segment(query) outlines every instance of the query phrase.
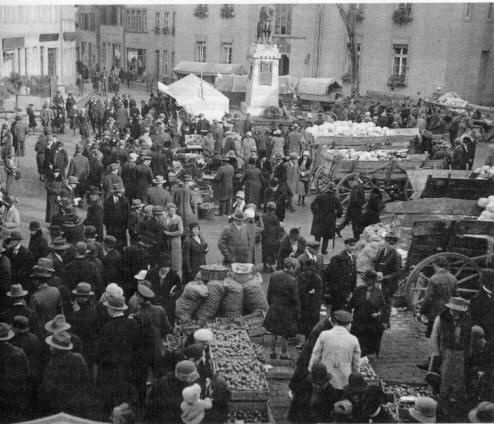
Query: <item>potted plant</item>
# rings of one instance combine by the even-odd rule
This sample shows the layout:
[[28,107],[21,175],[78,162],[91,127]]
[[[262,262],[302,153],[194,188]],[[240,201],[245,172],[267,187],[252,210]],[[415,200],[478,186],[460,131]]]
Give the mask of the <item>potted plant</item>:
[[411,15],[411,5],[401,3],[397,9],[393,12],[393,14],[392,18],[394,23],[400,25],[404,25],[412,21],[413,19]]
[[194,16],[201,19],[208,17],[208,5],[206,4],[198,4],[195,9],[194,12]]
[[235,16],[234,11],[233,4],[224,4],[221,10],[220,14],[222,18],[227,19],[233,18]]
[[388,80],[388,81],[387,85],[390,86],[391,90],[394,90],[394,88],[400,88],[407,87],[406,78],[404,74],[398,75],[400,74],[392,74]]

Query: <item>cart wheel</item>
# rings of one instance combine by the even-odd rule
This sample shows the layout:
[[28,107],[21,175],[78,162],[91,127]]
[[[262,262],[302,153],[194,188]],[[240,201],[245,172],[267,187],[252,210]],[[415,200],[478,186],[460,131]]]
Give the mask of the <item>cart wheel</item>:
[[[337,199],[339,200],[343,210],[343,215],[345,215],[346,211],[350,198],[351,188],[352,190],[351,184],[353,180],[359,176],[359,173],[350,173],[341,179],[337,185],[335,192]],[[360,175],[362,182],[363,190],[364,188],[366,202],[369,197],[372,187],[371,180],[364,175]],[[367,204],[365,203],[362,208],[364,210]]]
[[310,104],[310,110],[313,112],[321,112],[323,109],[321,103],[318,101],[312,101]]
[[331,181],[330,174],[324,172],[324,168],[320,167],[316,172],[313,179],[313,184],[315,189],[317,193],[325,192],[327,189]]
[[458,281],[457,286],[458,295],[462,297],[469,298],[474,294],[478,292],[480,285],[480,266],[467,256],[458,253],[450,252],[443,252],[431,256],[418,263],[409,274],[406,283],[406,295],[408,304],[412,310],[416,310],[420,304],[425,294],[430,279],[434,273],[432,263],[439,257],[444,257],[448,261],[449,267],[449,272],[453,274]]

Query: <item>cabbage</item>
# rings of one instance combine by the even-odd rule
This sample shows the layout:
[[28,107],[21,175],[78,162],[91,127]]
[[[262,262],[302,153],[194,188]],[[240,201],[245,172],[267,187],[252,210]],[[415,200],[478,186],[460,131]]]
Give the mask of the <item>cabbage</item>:
[[480,199],[479,197],[477,204],[480,208],[485,209],[489,201],[487,198],[485,198],[481,197]]

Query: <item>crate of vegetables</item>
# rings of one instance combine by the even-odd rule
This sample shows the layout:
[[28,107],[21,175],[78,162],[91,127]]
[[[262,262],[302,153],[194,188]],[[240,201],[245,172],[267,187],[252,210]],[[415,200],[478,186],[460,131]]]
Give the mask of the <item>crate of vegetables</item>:
[[381,382],[384,393],[391,393],[395,396],[395,401],[399,408],[405,408],[413,405],[416,397],[435,397],[427,384],[402,382],[386,380]]
[[258,310],[253,313],[248,315],[244,315],[243,318],[249,336],[252,337],[260,336],[264,335],[268,333],[264,326],[265,312],[262,310]]
[[362,359],[361,357],[359,368],[360,368],[360,372],[364,377],[368,384],[378,383],[378,377],[376,373],[370,363],[367,357],[363,357]]
[[263,424],[267,423],[274,424],[275,422],[270,409],[268,402],[264,401],[258,402],[229,402],[228,407],[228,423],[231,424],[242,422],[245,424]]
[[250,357],[255,358],[255,354],[250,339],[246,330],[241,328],[235,329],[220,329],[213,328],[214,340],[211,346],[216,357],[221,358]]

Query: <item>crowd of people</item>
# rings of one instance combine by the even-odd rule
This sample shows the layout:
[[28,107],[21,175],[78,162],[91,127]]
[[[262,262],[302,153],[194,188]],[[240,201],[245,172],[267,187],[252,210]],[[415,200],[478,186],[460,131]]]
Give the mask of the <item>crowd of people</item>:
[[[49,236],[45,234],[39,221],[29,223],[30,241],[24,244],[15,198],[18,175],[15,158],[23,155],[25,137],[34,126],[16,118],[14,129],[2,126],[1,144],[7,179],[2,198],[3,247],[0,256],[0,380],[0,421],[6,422],[64,411],[78,416],[101,419],[112,413],[130,416],[135,412],[145,421],[175,423],[224,422],[228,416],[226,383],[207,368],[211,335],[207,330],[191,333],[185,347],[173,352],[164,349],[166,338],[175,325],[175,303],[187,283],[199,277],[209,248],[199,227],[197,202],[192,175],[183,174],[174,186],[171,177],[175,148],[184,146],[189,135],[199,135],[205,157],[217,166],[214,190],[219,206],[218,215],[229,217],[217,242],[224,264],[249,263],[270,274],[267,296],[269,308],[263,325],[273,335],[270,358],[289,359],[288,340],[296,337],[301,351],[290,387],[293,400],[289,418],[294,422],[390,422],[381,388],[366,385],[358,371],[360,357],[380,353],[381,337],[390,324],[391,300],[398,287],[402,259],[395,247],[399,237],[387,233],[384,246],[374,258],[374,269],[362,274],[363,284],[357,285],[355,246],[364,228],[379,221],[383,194],[377,182],[366,204],[361,179],[353,180],[349,203],[344,211],[335,195],[332,183],[309,204],[313,217],[310,237],[304,237],[298,228],[284,228],[286,213],[306,204],[312,167],[312,144],[303,129],[330,119],[375,120],[379,126],[418,126],[423,132],[419,148],[427,152],[427,131],[439,131],[436,112],[420,104],[395,110],[377,103],[364,106],[359,100],[338,102],[328,115],[298,117],[289,129],[276,127],[258,131],[249,115],[243,121],[237,114],[210,122],[202,116],[185,116],[171,100],[159,95],[138,105],[134,98],[116,95],[103,100],[94,96],[80,109],[71,93],[66,99],[58,92],[51,104],[63,112],[62,124],[53,126],[52,108],[46,103],[40,114],[42,132],[35,145],[37,170],[46,188],[46,214]],[[431,422],[448,419],[450,410],[465,418],[465,408],[480,400],[494,402],[492,360],[494,340],[491,293],[494,279],[491,271],[483,271],[482,288],[469,305],[456,294],[454,277],[447,272],[447,264],[438,261],[419,314],[427,318],[433,347],[427,368],[429,378],[442,377],[436,388],[440,404],[429,398],[419,399],[409,412],[409,422]],[[66,118],[81,137],[71,158],[55,132],[63,132]],[[345,239],[343,251],[333,253],[324,264],[330,242],[351,222],[354,237]],[[458,116],[458,128],[452,139],[473,140],[467,118]],[[470,416],[481,421],[482,411],[493,406],[481,404]],[[321,321],[321,307],[327,308],[327,318]]]

